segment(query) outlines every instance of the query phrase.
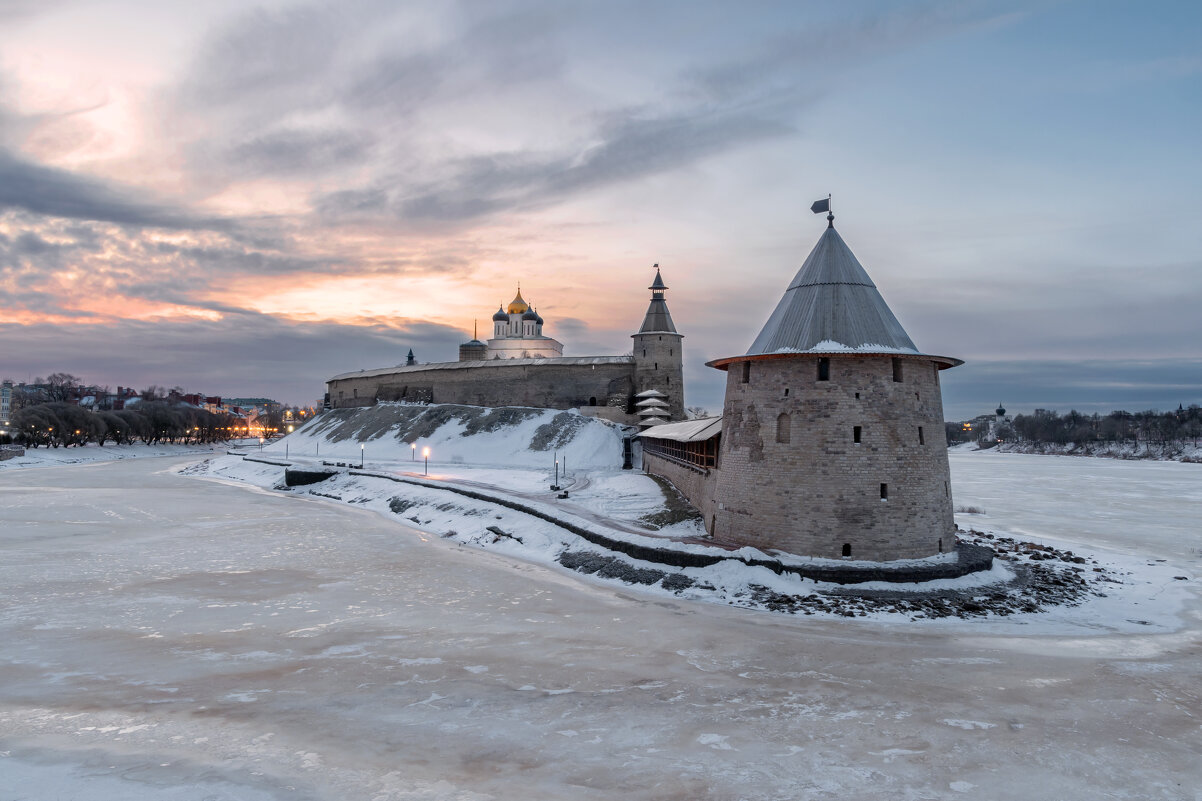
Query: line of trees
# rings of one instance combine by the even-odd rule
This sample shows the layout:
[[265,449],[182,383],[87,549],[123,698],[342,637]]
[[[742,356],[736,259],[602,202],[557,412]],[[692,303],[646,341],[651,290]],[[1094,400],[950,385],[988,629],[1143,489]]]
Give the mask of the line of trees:
[[971,431],[959,423],[947,423],[948,442],[952,444],[988,437],[994,445],[997,440],[1047,444],[1126,443],[1156,445],[1191,442],[1196,448],[1202,438],[1202,407],[1194,404],[1171,412],[1148,411],[1138,412],[1115,411],[1105,415],[1080,413],[1076,409],[1064,414],[1038,408],[1030,415],[1018,414],[1010,421],[995,425],[985,417],[973,422]]
[[238,418],[228,414],[218,414],[183,404],[170,404],[164,401],[141,402],[133,409],[92,412],[72,404],[61,402],[44,403],[21,408],[13,414],[10,423],[12,440],[31,448],[81,446],[90,442],[128,444],[138,441],[148,444],[163,443],[189,444],[225,441],[232,438]]

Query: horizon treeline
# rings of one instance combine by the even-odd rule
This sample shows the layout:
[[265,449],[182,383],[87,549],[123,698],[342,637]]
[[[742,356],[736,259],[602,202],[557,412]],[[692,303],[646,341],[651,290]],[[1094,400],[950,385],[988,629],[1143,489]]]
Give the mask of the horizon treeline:
[[166,443],[177,444],[213,443],[230,439],[238,432],[247,430],[245,422],[232,414],[211,412],[184,404],[172,404],[164,400],[141,403],[135,408],[94,412],[70,403],[55,401],[23,407],[11,415],[9,439],[30,448],[81,446],[93,441],[101,446],[110,441],[120,445],[138,441],[148,444]]
[[1000,423],[994,421],[965,430],[962,423],[947,423],[946,428],[949,445],[972,441],[982,443],[1002,441],[1057,445],[1099,443],[1165,444],[1191,442],[1196,447],[1202,436],[1202,407],[1193,404],[1170,412],[1151,410],[1136,412],[1118,410],[1105,414],[1085,414],[1072,410],[1064,414],[1039,408],[1029,415],[1020,414]]

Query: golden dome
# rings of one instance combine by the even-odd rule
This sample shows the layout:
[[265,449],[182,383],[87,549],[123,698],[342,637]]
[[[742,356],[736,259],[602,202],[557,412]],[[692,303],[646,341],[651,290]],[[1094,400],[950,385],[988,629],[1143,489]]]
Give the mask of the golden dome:
[[521,314],[525,312],[529,309],[529,305],[525,302],[520,293],[520,286],[513,301],[508,306],[507,310],[509,314]]

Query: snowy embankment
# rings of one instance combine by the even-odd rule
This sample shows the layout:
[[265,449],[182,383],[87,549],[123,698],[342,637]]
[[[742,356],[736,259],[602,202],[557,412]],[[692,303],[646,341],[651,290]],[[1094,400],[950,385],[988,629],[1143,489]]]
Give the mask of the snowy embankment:
[[[1133,442],[1045,443],[1005,442],[996,446],[996,451],[1003,453],[1096,457],[1126,460],[1142,460],[1175,461],[1191,463],[1202,463],[1202,448],[1191,441],[1176,441],[1163,443]],[[957,450],[977,450],[975,443],[969,443],[964,446],[956,446]]]
[[426,448],[430,450],[430,463],[515,468],[544,468],[553,470],[556,457],[571,468],[615,468],[621,466],[624,428],[574,412],[524,407],[491,408],[449,404],[425,405],[382,403],[376,406],[329,410],[313,419],[290,435],[263,448],[264,454],[324,460],[365,461],[376,464],[421,462]]
[[[620,444],[620,430],[584,417],[540,410],[474,410],[470,407],[407,407],[395,405],[343,412],[320,419],[250,459],[270,459],[276,465],[224,455],[185,471],[190,474],[221,478],[359,506],[431,535],[525,560],[572,569],[605,580],[640,585],[649,593],[794,613],[893,619],[1007,617],[1016,624],[1078,633],[1123,630],[1172,630],[1178,626],[1176,615],[1188,594],[1179,569],[1135,555],[1107,553],[1045,535],[1039,546],[1019,547],[1023,532],[981,526],[977,515],[960,520],[978,529],[969,539],[994,547],[1001,555],[990,572],[939,582],[840,587],[740,562],[739,558],[779,557],[744,548],[714,566],[677,568],[635,559],[599,546],[544,518],[449,490],[455,488],[521,501],[521,505],[623,541],[654,543],[670,536],[680,550],[712,553],[716,550],[695,541],[705,535],[698,519],[671,490],[647,476],[618,469],[608,458]],[[364,471],[342,470],[318,484],[285,490],[281,462],[314,463],[307,451],[358,462],[360,442],[366,444]],[[562,499],[548,489],[554,475],[547,465],[547,442],[562,448],[574,466],[559,477],[571,499]],[[407,460],[405,435],[417,431],[432,450],[427,479],[424,462]]]

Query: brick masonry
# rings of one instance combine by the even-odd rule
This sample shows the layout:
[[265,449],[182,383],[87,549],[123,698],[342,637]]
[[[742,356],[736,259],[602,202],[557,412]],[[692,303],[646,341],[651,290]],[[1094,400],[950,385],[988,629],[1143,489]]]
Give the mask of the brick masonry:
[[[830,355],[829,381],[818,381],[818,357],[750,358],[746,384],[743,360],[729,364],[723,418],[722,444],[713,497],[716,508],[706,525],[719,540],[817,557],[840,558],[847,544],[852,559],[880,561],[926,557],[955,548],[955,530],[937,364],[922,356],[901,356],[901,382],[894,381],[893,356]],[[882,484],[887,486],[887,498],[882,499]],[[857,425],[861,442],[854,442]]]
[[614,411],[614,415],[600,415],[628,423],[627,414],[635,389],[633,360],[614,363],[556,365],[545,359],[541,364],[510,365],[494,361],[474,363],[471,369],[453,368],[408,369],[382,375],[350,376],[332,380],[328,384],[331,407],[369,406],[381,401],[406,401],[422,403],[446,403],[482,406],[526,406],[557,409],[608,407]]

